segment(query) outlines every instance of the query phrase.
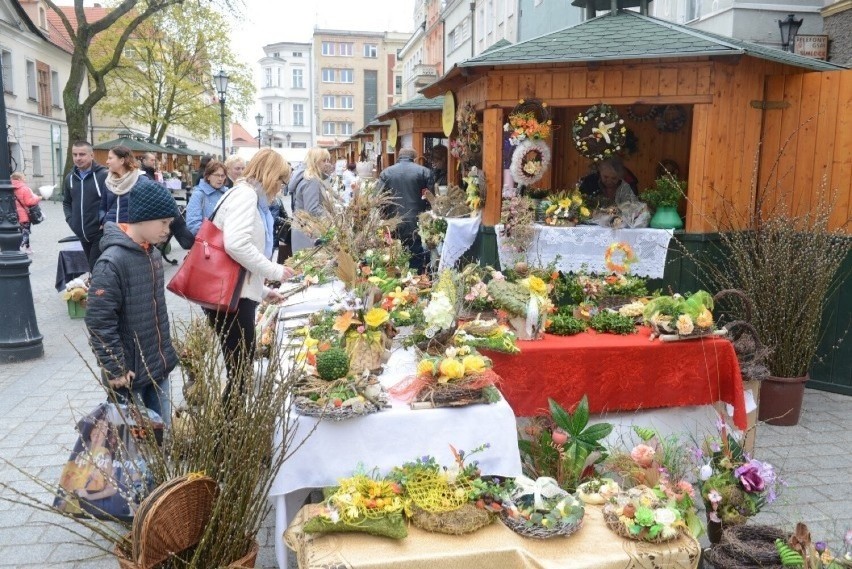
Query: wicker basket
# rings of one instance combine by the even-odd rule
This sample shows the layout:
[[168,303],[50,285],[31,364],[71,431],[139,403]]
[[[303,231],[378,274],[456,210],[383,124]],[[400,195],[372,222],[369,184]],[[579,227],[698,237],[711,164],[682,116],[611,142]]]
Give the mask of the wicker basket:
[[173,553],[183,551],[197,544],[211,515],[215,498],[218,492],[218,486],[211,477],[187,475],[170,480],[157,488],[143,501],[135,515],[131,532],[133,556],[133,560],[118,560],[124,569],[150,569],[170,557]]
[[449,512],[437,513],[432,513],[415,506],[411,518],[413,525],[424,530],[432,532],[453,535],[461,535],[474,532],[490,524],[493,520],[494,515],[469,503]]
[[604,296],[599,300],[598,305],[600,309],[611,309],[615,310],[633,302],[633,298],[628,296],[618,295],[611,295],[609,296]]
[[706,554],[708,559],[715,567],[729,569],[750,569],[754,568],[779,569],[783,567],[780,557],[775,545],[775,539],[787,540],[789,534],[783,530],[772,526],[743,524],[726,528],[723,532],[721,542],[710,549]]
[[525,519],[517,518],[513,518],[504,511],[500,515],[503,522],[509,529],[521,536],[534,539],[547,539],[559,536],[569,536],[577,532],[583,526],[583,518],[573,523],[561,524],[553,528],[548,528],[535,524],[527,524]]
[[639,537],[631,534],[621,521],[614,510],[614,506],[609,504],[604,507],[603,512],[604,521],[609,529],[618,535],[626,539],[650,543],[663,543],[679,537],[680,533],[668,538],[658,537],[654,539]]
[[[383,408],[370,401],[364,401],[363,407],[357,409],[351,406],[337,407],[329,403],[323,406],[318,404],[307,397],[299,396],[294,399],[294,405],[297,412],[302,415],[333,421],[340,421],[352,418],[364,416],[378,412]],[[378,399],[378,402],[384,405],[387,405],[387,395],[383,392]]]

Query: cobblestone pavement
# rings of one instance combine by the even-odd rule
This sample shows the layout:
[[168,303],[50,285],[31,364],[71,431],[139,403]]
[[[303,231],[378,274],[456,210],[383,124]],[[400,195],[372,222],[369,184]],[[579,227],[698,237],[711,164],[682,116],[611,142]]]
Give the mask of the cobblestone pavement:
[[[48,220],[33,229],[32,244],[34,251],[31,281],[40,330],[44,338],[44,358],[16,364],[0,364],[0,415],[4,420],[0,435],[0,457],[28,472],[54,484],[75,438],[73,426],[75,417],[90,411],[104,396],[89,368],[95,364],[87,344],[83,321],[68,318],[66,307],[53,288],[59,239],[69,235],[59,203],[47,202],[43,207]],[[846,529],[852,525],[852,397],[807,390],[804,411],[799,427],[758,427],[756,455],[777,465],[789,485],[779,499],[756,518],[757,522],[792,526],[798,519],[808,523],[813,533],[838,547]],[[54,515],[42,513],[20,505],[0,500],[0,567],[75,569],[115,569],[116,561],[82,544],[82,540],[56,526],[80,528]],[[259,538],[262,547],[258,561],[258,568],[274,568],[273,521],[268,517]],[[13,468],[0,461],[0,478],[47,500],[47,494]],[[190,314],[190,305],[173,295],[167,294],[172,319],[186,319]],[[176,271],[167,265],[167,279]]]

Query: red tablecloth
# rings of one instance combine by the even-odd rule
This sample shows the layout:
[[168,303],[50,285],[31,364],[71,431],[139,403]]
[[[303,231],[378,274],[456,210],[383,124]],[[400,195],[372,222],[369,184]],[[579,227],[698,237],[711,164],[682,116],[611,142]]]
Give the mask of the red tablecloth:
[[586,394],[592,412],[598,413],[666,407],[703,405],[723,401],[734,406],[734,421],[737,427],[744,430],[747,424],[741,372],[732,344],[725,339],[711,338],[674,342],[649,341],[650,329],[640,328],[638,333],[629,335],[599,334],[592,331],[568,337],[545,335],[544,340],[519,342],[522,352],[516,355],[486,352],[494,363],[494,370],[502,377],[501,390],[517,416],[536,416],[546,411],[548,398],[552,398],[565,408],[571,408]]

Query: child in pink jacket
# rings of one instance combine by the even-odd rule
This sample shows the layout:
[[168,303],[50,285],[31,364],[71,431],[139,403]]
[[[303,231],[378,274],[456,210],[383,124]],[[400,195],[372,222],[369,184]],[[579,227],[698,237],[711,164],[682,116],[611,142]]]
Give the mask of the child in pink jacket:
[[18,220],[22,230],[22,241],[20,250],[28,255],[32,255],[32,250],[30,244],[31,223],[29,217],[28,208],[38,204],[42,198],[33,193],[33,192],[26,184],[26,179],[24,174],[20,172],[14,172],[11,176],[11,180],[14,190]]

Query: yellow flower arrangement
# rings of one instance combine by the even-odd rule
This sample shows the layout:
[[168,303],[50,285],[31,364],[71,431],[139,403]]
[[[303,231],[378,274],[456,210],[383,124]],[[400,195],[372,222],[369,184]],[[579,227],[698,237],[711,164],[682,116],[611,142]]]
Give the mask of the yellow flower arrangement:
[[372,328],[377,328],[388,321],[390,316],[387,310],[380,308],[371,308],[364,316],[364,320],[367,325]]
[[480,373],[488,367],[484,358],[477,355],[470,355],[464,357],[462,361],[466,373]]
[[709,328],[713,326],[713,317],[711,312],[706,307],[696,319],[695,323],[698,327],[703,328]]
[[445,383],[454,379],[461,379],[465,373],[465,367],[462,362],[455,358],[446,358],[440,362],[440,372],[439,383]]
[[590,210],[585,204],[583,196],[578,187],[568,191],[561,191],[556,194],[546,202],[545,211],[545,223],[549,225],[556,225],[567,221],[576,223],[588,219],[591,214]]
[[676,324],[677,330],[680,335],[687,335],[691,334],[694,330],[694,324],[692,318],[687,314],[681,314],[678,318]]
[[417,375],[434,375],[435,371],[435,365],[432,360],[428,359],[424,359],[419,362],[417,366]]
[[531,293],[540,296],[547,296],[548,292],[548,287],[544,280],[534,275],[532,275],[527,278],[520,281],[522,285],[526,287]]

